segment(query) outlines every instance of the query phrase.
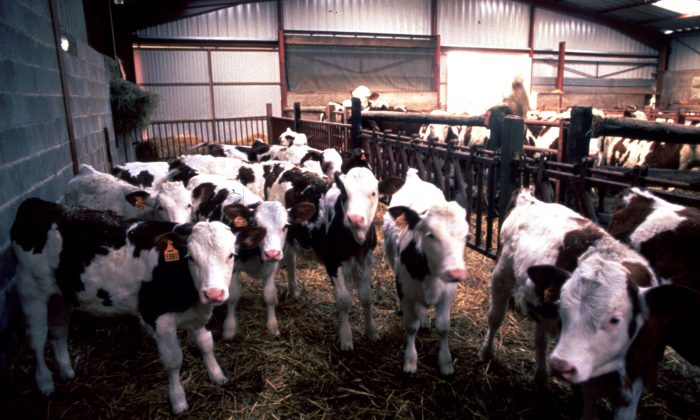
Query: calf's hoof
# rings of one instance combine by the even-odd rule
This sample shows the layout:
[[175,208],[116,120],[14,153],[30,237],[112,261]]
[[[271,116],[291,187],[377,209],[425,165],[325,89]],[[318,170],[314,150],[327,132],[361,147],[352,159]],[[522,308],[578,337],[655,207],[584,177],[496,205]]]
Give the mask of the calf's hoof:
[[482,362],[487,362],[492,360],[494,355],[493,348],[488,346],[482,346],[479,353],[479,360]]
[[171,404],[171,408],[172,412],[174,415],[178,415],[188,410],[189,408],[188,404],[187,404],[186,400],[184,400],[179,402]]

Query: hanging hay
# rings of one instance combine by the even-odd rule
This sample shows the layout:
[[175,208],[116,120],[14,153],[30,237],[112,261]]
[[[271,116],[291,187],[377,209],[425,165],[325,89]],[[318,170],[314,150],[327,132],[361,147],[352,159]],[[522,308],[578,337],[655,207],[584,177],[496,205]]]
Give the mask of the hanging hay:
[[[322,267],[307,252],[300,255],[297,276],[304,296],[296,301],[288,295],[284,269],[278,275],[280,338],[269,335],[265,327],[261,282],[244,277],[239,308],[240,333],[231,343],[220,341],[225,308],[218,307],[209,325],[214,334],[217,359],[231,382],[222,388],[210,383],[195,345],[181,332],[184,360],[181,374],[190,407],[186,418],[204,419],[243,418],[481,418],[569,419],[576,411],[568,384],[552,378],[548,390],[539,392],[534,385],[533,325],[510,310],[496,342],[496,359],[488,364],[478,362],[477,354],[485,332],[489,296],[488,283],[493,261],[470,250],[465,251],[469,278],[460,285],[452,313],[450,344],[456,372],[450,377],[441,377],[437,362],[439,343],[436,331],[420,330],[417,340],[419,363],[417,375],[406,375],[401,371],[405,338],[401,320],[398,314],[394,279],[383,258],[381,223],[384,206],[380,206],[376,222],[380,240],[372,273],[373,316],[382,338],[374,344],[364,337],[361,309],[355,295],[352,316],[355,351],[340,352],[332,287]],[[57,395],[48,400],[35,397],[33,390],[32,357],[24,344],[10,372],[9,387],[0,398],[0,411],[18,417],[41,418],[154,418],[171,416],[167,395],[167,375],[159,360],[155,344],[123,321],[96,320],[76,314],[71,326],[70,347],[78,378],[65,382],[56,375]],[[643,418],[697,418],[700,411],[700,371],[669,352],[660,370],[658,386],[644,395],[639,408]],[[609,408],[602,407],[603,413],[609,416]]]
[[110,80],[110,99],[115,132],[118,135],[125,135],[144,128],[148,125],[151,117],[157,106],[158,98],[156,94],[143,90],[133,83],[124,79],[117,78]]

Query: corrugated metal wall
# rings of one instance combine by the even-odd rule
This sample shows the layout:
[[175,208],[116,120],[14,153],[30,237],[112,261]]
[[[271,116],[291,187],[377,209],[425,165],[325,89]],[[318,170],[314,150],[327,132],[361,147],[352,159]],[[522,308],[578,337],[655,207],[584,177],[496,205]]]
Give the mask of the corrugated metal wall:
[[277,39],[277,10],[275,1],[269,1],[243,4],[196,16],[171,22],[137,31],[137,35],[141,38],[182,39],[244,40],[269,41]]
[[445,46],[504,48],[527,48],[530,7],[525,4],[507,0],[461,0],[445,1],[438,1],[438,32],[441,36],[441,44]]
[[281,97],[278,53],[274,51],[224,50],[160,48],[136,48],[134,53],[137,72],[137,81],[142,87],[159,95],[159,105],[153,117],[157,121],[222,118],[266,115],[266,103],[272,103],[276,116],[281,113],[280,105]]
[[286,0],[284,4],[284,29],[291,30],[326,31],[384,33],[430,35],[430,0]]
[[669,61],[669,70],[675,71],[678,70],[696,70],[700,69],[700,34],[695,34],[676,38],[672,40],[671,47],[671,53]]
[[656,50],[641,43],[606,26],[583,20],[574,18],[570,16],[538,8],[535,12],[534,43],[535,50],[558,50],[559,41],[567,41],[567,51],[578,51],[608,53],[641,54],[657,54]]

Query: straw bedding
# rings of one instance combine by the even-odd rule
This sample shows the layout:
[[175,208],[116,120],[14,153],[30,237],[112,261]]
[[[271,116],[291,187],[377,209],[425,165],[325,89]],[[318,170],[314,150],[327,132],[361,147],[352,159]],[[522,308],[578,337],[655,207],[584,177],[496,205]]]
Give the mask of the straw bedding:
[[[240,333],[231,343],[220,341],[224,310],[218,307],[210,325],[216,339],[215,353],[230,382],[222,388],[210,383],[195,345],[181,332],[184,360],[181,374],[190,407],[185,418],[471,418],[573,418],[576,408],[568,385],[553,378],[547,390],[537,390],[533,383],[534,364],[532,324],[511,311],[500,332],[495,361],[488,364],[478,362],[477,353],[485,332],[488,301],[488,278],[494,262],[470,250],[466,251],[469,278],[460,286],[453,310],[450,343],[456,373],[450,377],[441,377],[437,364],[438,334],[429,330],[420,331],[417,341],[419,360],[418,374],[408,375],[402,372],[404,334],[397,307],[394,279],[384,261],[381,245],[375,252],[372,298],[375,322],[382,337],[374,344],[365,338],[360,306],[355,296],[352,317],[355,351],[341,352],[338,345],[337,321],[332,288],[321,266],[307,252],[300,257],[298,278],[304,295],[297,301],[288,296],[284,269],[278,275],[280,337],[271,337],[264,326],[264,306],[260,282],[243,277],[243,295],[239,305]],[[33,363],[27,345],[23,344],[0,394],[0,413],[5,417],[73,419],[78,418],[155,418],[171,416],[167,396],[167,376],[159,361],[155,344],[130,323],[117,320],[96,320],[76,313],[71,326],[70,347],[78,378],[66,382],[57,377],[57,394],[50,399],[38,398],[33,390]],[[640,407],[641,418],[700,418],[700,369],[693,367],[669,351],[660,371],[658,386],[644,395]],[[379,232],[384,209],[381,205],[375,222]],[[601,412],[609,417],[610,411],[602,405]]]

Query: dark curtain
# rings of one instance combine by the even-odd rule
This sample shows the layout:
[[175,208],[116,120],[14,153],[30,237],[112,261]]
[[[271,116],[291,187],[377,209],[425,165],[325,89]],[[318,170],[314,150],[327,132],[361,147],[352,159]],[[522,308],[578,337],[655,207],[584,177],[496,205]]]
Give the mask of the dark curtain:
[[294,92],[327,92],[350,91],[359,85],[365,85],[376,91],[435,91],[433,75],[434,53],[432,49],[420,48],[374,47],[354,46],[289,45],[285,51],[288,90]]

